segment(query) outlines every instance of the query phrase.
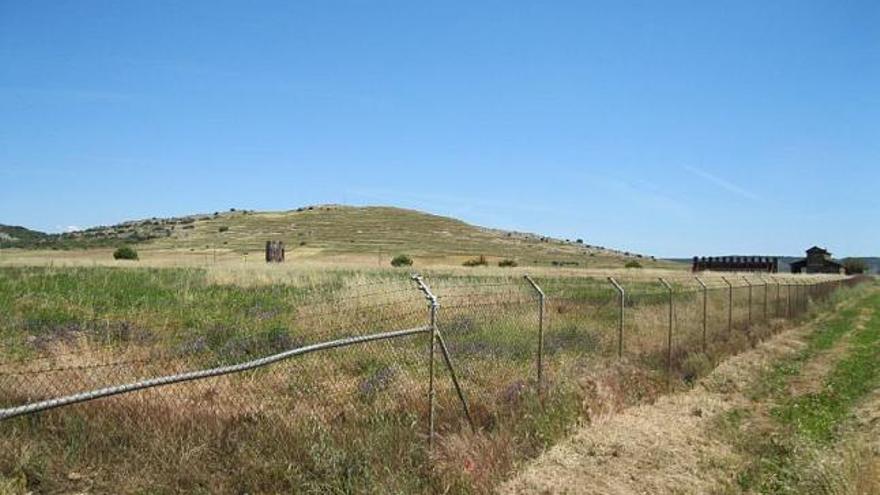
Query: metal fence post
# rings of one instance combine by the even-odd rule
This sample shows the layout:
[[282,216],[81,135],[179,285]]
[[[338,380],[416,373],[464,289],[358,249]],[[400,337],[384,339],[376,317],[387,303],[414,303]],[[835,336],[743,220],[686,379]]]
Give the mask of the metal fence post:
[[537,359],[537,382],[539,397],[543,405],[544,399],[543,372],[544,329],[545,311],[545,302],[546,296],[544,292],[532,278],[528,275],[524,275],[525,279],[537,293],[539,298],[539,315],[538,336]]
[[412,278],[416,283],[419,289],[424,293],[429,305],[430,316],[429,371],[428,411],[429,421],[428,443],[429,449],[433,448],[435,425],[435,349],[437,322],[437,312],[439,304],[437,299],[424,283],[420,275],[413,275]]
[[786,318],[791,320],[792,314],[792,288],[791,290],[792,285],[786,280],[787,294],[787,305]]
[[429,423],[430,421],[429,446],[433,444],[434,428],[434,357],[435,339],[440,345],[440,349],[462,407],[472,431],[476,431],[474,423],[472,419],[467,401],[459,382],[445,341],[436,322],[437,312],[440,306],[437,298],[420,276],[414,274],[413,279],[417,283],[419,288],[425,295],[429,302],[431,310],[431,327],[432,329],[430,381],[429,390],[430,399]]
[[769,285],[767,281],[762,277],[758,277],[763,283],[763,310],[764,314],[763,321],[766,323],[768,320],[768,295]]
[[618,333],[618,357],[622,358],[623,344],[624,323],[625,311],[625,289],[612,277],[608,277],[608,281],[615,287],[619,294],[619,303],[620,305],[619,310]]
[[733,286],[729,280],[725,277],[720,277],[728,286],[728,334],[732,334],[733,308]]
[[695,277],[696,281],[701,285],[702,289],[703,296],[702,313],[702,352],[705,354],[707,350],[707,309],[708,287],[699,277]]
[[672,371],[672,344],[674,320],[674,292],[673,288],[664,278],[660,277],[659,279],[662,284],[667,288],[669,296],[669,317],[667,341],[667,385],[671,387]]
[[778,279],[774,279],[774,284],[775,282],[776,288],[775,307],[774,316],[778,318],[781,314],[781,285],[782,285]]
[[744,275],[742,278],[748,287],[748,309],[747,330],[751,330],[752,316],[752,307],[753,297],[752,286],[751,282]]

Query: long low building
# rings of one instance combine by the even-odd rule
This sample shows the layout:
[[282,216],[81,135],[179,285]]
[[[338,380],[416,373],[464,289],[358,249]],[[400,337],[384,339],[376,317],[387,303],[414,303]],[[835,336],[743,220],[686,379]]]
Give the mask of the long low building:
[[733,256],[711,257],[697,257],[693,257],[692,271],[696,272],[709,270],[714,271],[743,272],[753,272],[776,273],[778,272],[779,261],[777,257],[753,256]]

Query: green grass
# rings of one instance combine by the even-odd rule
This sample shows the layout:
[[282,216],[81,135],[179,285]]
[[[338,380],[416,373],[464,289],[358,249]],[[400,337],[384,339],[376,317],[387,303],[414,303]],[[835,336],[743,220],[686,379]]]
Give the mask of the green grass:
[[[794,356],[775,365],[758,383],[750,395],[752,400],[770,402],[769,422],[761,420],[756,408],[737,408],[724,415],[719,422],[721,434],[730,440],[751,462],[738,474],[736,491],[781,494],[812,493],[827,491],[839,474],[827,477],[825,467],[813,465],[839,438],[839,431],[847,421],[853,408],[861,399],[880,386],[880,370],[876,365],[880,356],[880,296],[875,290],[870,297],[863,297],[859,304],[845,309],[809,336],[806,347]],[[838,361],[824,379],[821,390],[793,397],[788,395],[788,383],[800,374],[805,364],[822,352],[831,349],[848,333],[852,333],[845,356]],[[872,307],[875,311],[864,329],[853,330],[861,307]]]
[[[866,395],[880,385],[880,368],[877,364],[880,360],[880,317],[876,314],[870,320],[864,329],[855,332],[851,344],[851,348],[846,357],[839,362],[825,382],[821,392],[809,394],[789,400],[774,410],[774,416],[784,424],[794,427],[798,434],[814,441],[828,443],[834,439],[836,429],[842,422],[857,400]],[[870,301],[873,307],[880,309],[880,296],[875,296]]]

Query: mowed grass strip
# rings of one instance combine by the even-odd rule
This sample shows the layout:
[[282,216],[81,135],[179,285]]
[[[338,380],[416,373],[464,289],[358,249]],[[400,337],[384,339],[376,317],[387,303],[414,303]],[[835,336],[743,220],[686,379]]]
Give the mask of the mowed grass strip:
[[[880,385],[880,367],[876,366],[880,358],[880,315],[875,311],[867,325],[855,332],[848,356],[841,360],[827,378],[821,392],[808,394],[790,399],[775,409],[774,414],[782,423],[793,426],[799,433],[814,441],[826,443],[834,440],[836,429],[847,416],[855,403]],[[868,300],[871,307],[880,309],[880,294],[876,294]]]
[[[876,365],[880,355],[880,295],[875,288],[855,305],[847,307],[807,338],[807,346],[795,356],[775,365],[757,385],[750,395],[752,407],[733,409],[721,419],[721,430],[735,448],[751,460],[738,474],[736,486],[728,488],[731,493],[748,492],[782,494],[811,493],[835,493],[846,473],[825,474],[829,466],[818,466],[819,460],[829,457],[832,448],[839,448],[840,433],[858,402],[880,386],[880,370]],[[790,395],[788,385],[803,372],[806,364],[817,358],[818,354],[840,345],[843,337],[848,337],[846,352],[824,376],[822,386],[818,391],[795,396]],[[863,327],[856,328],[857,315],[866,308],[871,311],[871,317]],[[844,471],[843,466],[830,469]]]

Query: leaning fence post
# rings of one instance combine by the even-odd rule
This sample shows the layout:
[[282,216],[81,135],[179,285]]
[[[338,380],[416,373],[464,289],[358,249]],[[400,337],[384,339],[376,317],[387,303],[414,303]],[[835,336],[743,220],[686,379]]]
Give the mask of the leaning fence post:
[[625,289],[612,277],[608,277],[608,281],[613,285],[618,292],[619,296],[619,310],[618,333],[618,357],[622,358],[623,344],[624,323],[625,311]]
[[659,281],[667,288],[669,297],[669,316],[667,340],[667,385],[671,387],[672,371],[672,343],[674,319],[674,293],[673,288],[664,278],[660,277]]
[[538,337],[537,360],[537,382],[539,397],[543,405],[544,398],[543,371],[544,330],[545,308],[545,304],[546,296],[544,292],[532,278],[528,275],[524,275],[525,279],[537,293],[539,298],[539,314]]
[[720,277],[728,286],[728,334],[732,334],[733,309],[733,286],[729,280],[725,277]]
[[703,296],[702,313],[702,352],[705,354],[707,350],[707,309],[708,287],[699,277],[695,277],[696,281],[701,285],[702,289]]
[[439,303],[437,298],[419,275],[415,275],[413,278],[430,303],[431,311],[431,324],[432,332],[431,353],[430,400],[429,423],[430,421],[429,446],[433,444],[434,425],[434,339],[440,344],[440,349],[449,372],[455,389],[463,408],[464,412],[472,431],[476,431],[475,426],[470,413],[468,403],[458,380],[447,346],[436,322],[437,311],[439,308]]

